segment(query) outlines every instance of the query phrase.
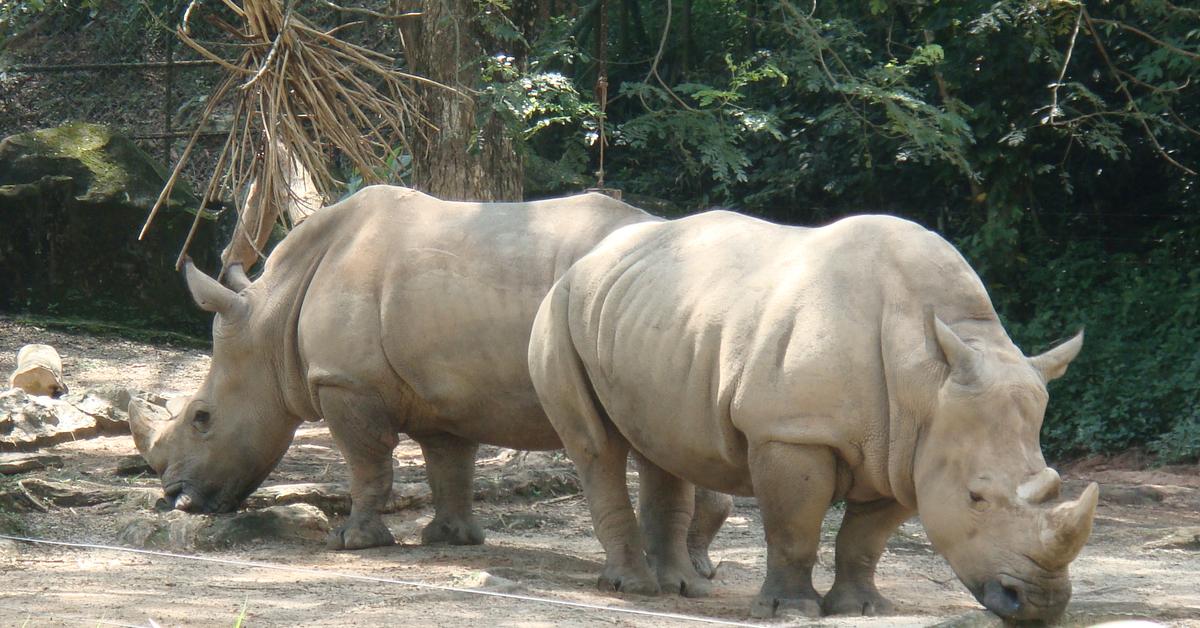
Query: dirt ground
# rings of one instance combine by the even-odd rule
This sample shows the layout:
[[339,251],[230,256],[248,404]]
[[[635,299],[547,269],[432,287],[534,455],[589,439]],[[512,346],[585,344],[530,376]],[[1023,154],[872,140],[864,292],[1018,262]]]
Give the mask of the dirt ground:
[[[724,622],[748,622],[748,608],[765,572],[765,549],[758,510],[752,500],[739,498],[732,516],[714,543],[713,558],[720,563],[712,597],[704,599],[625,597],[599,593],[594,586],[603,558],[581,495],[562,490],[572,470],[561,454],[526,457],[496,448],[482,448],[479,459],[477,487],[522,470],[544,479],[545,491],[524,496],[489,490],[476,508],[489,536],[485,545],[474,547],[419,546],[419,530],[432,516],[428,505],[386,516],[399,545],[356,552],[329,552],[319,542],[282,538],[232,550],[198,553],[207,558],[270,563],[275,569],[90,548],[70,548],[0,540],[0,626],[236,626],[424,626],[656,626],[700,624],[684,618],[657,617],[419,588],[406,584],[346,578],[347,574],[436,585],[478,588],[607,607],[712,618]],[[1146,548],[1178,527],[1200,526],[1200,467],[1131,470],[1111,461],[1090,460],[1066,467],[1066,494],[1073,497],[1091,480],[1100,481],[1105,496],[1152,484],[1163,501],[1122,505],[1107,497],[1101,503],[1090,543],[1071,568],[1075,592],[1068,618],[1074,626],[1139,615],[1172,625],[1200,627],[1200,550]],[[0,318],[0,375],[11,371],[17,348],[28,342],[52,343],[62,353],[67,381],[73,391],[117,384],[168,395],[185,394],[198,384],[209,365],[207,353],[102,337],[60,333]],[[942,559],[933,552],[916,518],[894,535],[879,568],[879,588],[898,605],[899,615],[879,618],[832,618],[816,622],[785,616],[773,625],[872,626],[925,626],[957,618],[958,625],[993,625]],[[21,515],[17,523],[24,536],[110,546],[129,519],[161,517],[148,507],[109,504],[87,508],[59,508]],[[17,476],[158,488],[156,477],[120,477],[115,473],[117,459],[136,452],[130,436],[110,436],[55,446],[65,466]],[[307,424],[266,484],[341,481],[349,476],[326,430],[319,424]],[[405,439],[395,453],[396,482],[424,481],[419,447]],[[833,543],[839,512],[834,508],[827,519],[816,578],[819,591],[832,585]]]

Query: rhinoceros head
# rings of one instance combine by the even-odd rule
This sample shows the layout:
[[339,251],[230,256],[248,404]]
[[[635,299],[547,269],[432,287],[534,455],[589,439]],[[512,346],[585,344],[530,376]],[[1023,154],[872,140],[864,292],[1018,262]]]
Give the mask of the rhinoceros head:
[[1062,375],[1082,346],[1082,333],[1040,356],[1028,359],[1012,346],[998,349],[965,341],[946,325],[934,317],[932,334],[947,364],[930,421],[923,430],[914,461],[914,478],[919,514],[934,547],[948,560],[958,577],[985,607],[1008,620],[1055,619],[1064,611],[1071,592],[1067,568],[1089,537],[1098,497],[1098,487],[1093,482],[1077,500],[1055,504],[1062,483],[1057,472],[1047,467],[1040,448],[1039,435],[1048,398],[1045,383]]
[[[234,510],[268,475],[289,446],[299,420],[291,415],[281,397],[277,365],[278,347],[271,347],[253,325],[249,300],[196,269],[188,260],[185,270],[188,286],[196,302],[204,309],[216,313],[213,329],[213,356],[211,367],[197,393],[168,405],[172,417],[165,421],[153,421],[135,403],[130,405],[130,425],[137,447],[162,480],[166,499],[177,509],[194,512],[225,512]],[[243,287],[249,283],[238,269],[229,277],[232,285]]]

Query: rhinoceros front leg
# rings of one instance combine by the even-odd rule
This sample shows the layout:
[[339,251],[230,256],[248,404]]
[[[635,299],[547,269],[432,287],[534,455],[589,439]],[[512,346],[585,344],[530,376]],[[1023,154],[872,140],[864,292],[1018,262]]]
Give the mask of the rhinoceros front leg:
[[914,514],[912,510],[891,499],[864,503],[847,503],[845,515],[837,537],[835,560],[836,571],[834,584],[822,602],[822,610],[827,614],[880,615],[894,613],[894,605],[879,593],[874,582],[875,571],[888,539],[898,526]]
[[391,454],[398,441],[390,420],[390,415],[377,394],[353,391],[338,387],[322,387],[317,390],[322,413],[337,444],[351,471],[351,513],[346,522],[330,534],[326,544],[332,549],[348,550],[395,544],[394,537],[383,521],[380,513],[390,497],[393,475]]
[[422,542],[426,544],[445,543],[456,545],[478,545],[484,542],[484,532],[472,516],[473,476],[477,443],[449,434],[413,436],[421,447],[425,462],[426,472],[432,493],[435,511],[434,519],[422,530]]
[[691,561],[697,572],[706,578],[711,579],[716,575],[716,569],[709,555],[709,548],[719,530],[732,511],[733,501],[732,496],[696,486],[694,510],[687,536],[687,546]]
[[638,454],[640,489],[638,504],[638,516],[647,547],[647,556],[650,566],[656,573],[659,586],[665,592],[677,592],[687,597],[703,597],[711,592],[710,583],[695,570],[687,545],[688,530],[693,518],[695,489],[693,485],[667,472]]
[[751,446],[749,456],[752,485],[761,510],[767,545],[767,574],[763,585],[751,608],[752,616],[758,618],[773,617],[778,609],[795,609],[808,616],[817,617],[821,612],[821,598],[812,585],[812,570],[816,561],[823,515],[831,503],[835,484],[835,465],[832,452],[825,447],[770,442]]

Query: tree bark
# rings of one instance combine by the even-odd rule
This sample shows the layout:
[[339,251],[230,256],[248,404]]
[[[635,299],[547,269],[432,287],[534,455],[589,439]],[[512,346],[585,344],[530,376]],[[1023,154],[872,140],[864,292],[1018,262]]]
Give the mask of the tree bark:
[[489,201],[523,199],[523,169],[512,138],[501,121],[490,116],[480,129],[476,127],[477,105],[470,93],[478,84],[480,60],[486,52],[479,43],[488,39],[476,22],[477,4],[472,0],[431,0],[422,3],[419,33],[405,35],[409,40],[413,66],[417,74],[460,90],[462,96],[437,88],[426,88],[423,93],[422,108],[424,114],[436,129],[414,142],[414,184],[416,188],[443,199]]

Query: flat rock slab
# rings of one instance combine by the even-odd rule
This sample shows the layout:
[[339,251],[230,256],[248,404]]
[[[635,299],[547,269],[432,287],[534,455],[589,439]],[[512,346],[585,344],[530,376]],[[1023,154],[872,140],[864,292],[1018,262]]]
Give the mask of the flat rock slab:
[[[245,505],[248,509],[257,509],[294,504],[307,504],[315,507],[327,515],[344,515],[350,513],[351,499],[348,485],[340,483],[298,483],[261,487],[247,498]],[[429,503],[432,498],[430,489],[423,483],[398,483],[393,486],[391,497],[382,512],[391,513],[423,506]]]
[[307,504],[292,504],[240,512],[228,515],[192,515],[177,510],[149,517],[141,516],[127,520],[117,539],[118,544],[142,548],[164,550],[222,550],[267,540],[276,541],[323,542],[331,528],[327,516],[314,506]]
[[1187,528],[1179,528],[1161,539],[1147,543],[1145,547],[1149,549],[1174,549],[1193,550],[1200,551],[1200,527],[1191,527]]
[[46,454],[17,454],[7,453],[0,455],[0,475],[11,475],[53,467],[61,467],[63,463],[62,456]]
[[127,417],[124,411],[117,408],[106,398],[89,393],[73,394],[57,399],[44,396],[30,395],[19,389],[11,389],[0,393],[0,451],[33,451],[60,443],[89,438],[104,434],[120,434],[129,432]]
[[37,478],[27,478],[0,490],[0,508],[6,508],[11,512],[45,512],[52,508],[80,508],[112,503],[122,503],[138,508],[150,508],[160,491],[156,489],[137,487],[121,487],[85,482],[59,482]]
[[1162,502],[1166,497],[1166,492],[1156,487],[1149,485],[1128,486],[1110,485],[1102,485],[1100,492],[1100,500],[1107,503],[1130,506],[1154,504]]

